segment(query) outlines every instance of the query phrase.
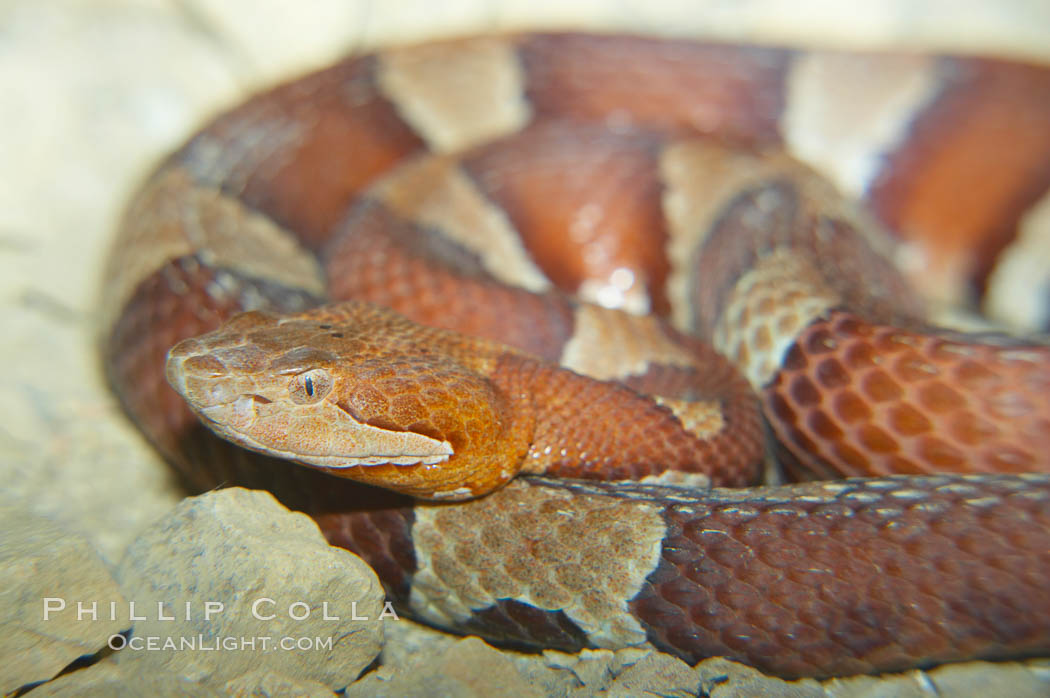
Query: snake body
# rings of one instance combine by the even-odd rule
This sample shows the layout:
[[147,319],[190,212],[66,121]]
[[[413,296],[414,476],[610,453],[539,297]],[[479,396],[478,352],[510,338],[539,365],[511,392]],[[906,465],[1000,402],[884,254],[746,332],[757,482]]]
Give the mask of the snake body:
[[[316,519],[330,541],[362,555],[403,608],[429,622],[510,643],[567,649],[653,645],[689,660],[722,654],[784,676],[829,676],[1050,652],[1050,462],[1050,349],[1037,342],[933,329],[891,261],[895,249],[885,227],[933,239],[932,250],[949,249],[953,239],[1002,240],[1050,185],[1050,70],[984,59],[847,55],[612,36],[528,35],[436,43],[352,58],[257,96],[215,119],[158,168],[129,206],[107,273],[105,361],[111,384],[142,431],[197,489],[233,483],[266,488]],[[820,160],[806,145],[815,130],[835,141],[830,114],[848,106],[867,115],[877,157],[845,144],[836,184],[865,198],[871,209],[859,209],[793,154]],[[863,479],[727,489],[756,484],[768,450],[795,476],[867,476]],[[982,277],[984,257],[963,246],[951,265]],[[349,477],[423,498],[470,501],[430,505],[350,481]],[[827,104],[805,107],[806,96],[820,93]]]

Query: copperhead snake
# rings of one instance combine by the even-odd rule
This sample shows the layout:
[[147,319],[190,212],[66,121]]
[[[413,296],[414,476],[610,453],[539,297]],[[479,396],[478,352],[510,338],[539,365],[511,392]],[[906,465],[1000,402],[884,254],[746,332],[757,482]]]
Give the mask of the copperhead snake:
[[[653,645],[692,661],[721,654],[786,677],[879,672],[973,658],[1031,656],[1050,651],[1050,481],[1050,424],[1050,354],[1045,344],[934,329],[894,266],[892,230],[944,240],[1007,234],[1050,185],[1050,70],[986,59],[833,54],[628,37],[557,34],[482,38],[422,45],[352,58],[254,97],[215,119],[158,167],[129,205],[106,273],[104,358],[109,379],[129,415],[195,490],[229,483],[264,488],[315,518],[330,541],[362,555],[401,606],[426,622],[514,644],[567,649]],[[835,137],[830,114],[847,106],[868,116],[868,153],[847,142],[833,185],[801,161],[814,134]],[[772,455],[795,477],[866,476],[859,479],[754,487]],[[350,481],[349,477],[425,498],[462,501],[428,504]]]

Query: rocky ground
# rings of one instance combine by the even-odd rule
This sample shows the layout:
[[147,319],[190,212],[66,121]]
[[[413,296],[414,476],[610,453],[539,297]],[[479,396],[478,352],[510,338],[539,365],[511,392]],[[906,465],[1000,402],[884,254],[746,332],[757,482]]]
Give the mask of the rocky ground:
[[[642,650],[527,655],[497,651],[476,638],[463,639],[383,616],[383,594],[373,573],[352,554],[326,546],[310,519],[283,510],[269,495],[234,489],[185,500],[163,464],[126,423],[101,379],[96,352],[99,274],[108,236],[131,189],[161,154],[177,145],[201,119],[251,89],[347,52],[391,41],[526,26],[624,28],[804,42],[813,38],[853,46],[890,41],[1048,55],[1050,16],[1044,2],[954,2],[946,15],[938,2],[833,3],[756,0],[749,2],[584,2],[467,0],[453,3],[316,0],[308,4],[218,0],[0,0],[0,312],[6,370],[0,378],[0,570],[0,688],[5,694],[37,683],[32,695],[329,695],[342,688],[350,695],[752,695],[1047,695],[1050,691],[1050,662],[993,665],[974,663],[892,677],[783,683],[716,658],[693,667],[666,655]],[[243,638],[262,634],[338,638],[332,646],[293,652],[107,650],[126,641],[130,626],[134,637]],[[286,616],[294,599],[355,600],[355,607],[327,609],[341,621],[327,621],[316,607],[303,622]],[[262,597],[283,613],[263,626],[241,608]],[[97,600],[96,620],[76,620],[75,600]],[[204,618],[208,601],[224,603],[224,614]]]

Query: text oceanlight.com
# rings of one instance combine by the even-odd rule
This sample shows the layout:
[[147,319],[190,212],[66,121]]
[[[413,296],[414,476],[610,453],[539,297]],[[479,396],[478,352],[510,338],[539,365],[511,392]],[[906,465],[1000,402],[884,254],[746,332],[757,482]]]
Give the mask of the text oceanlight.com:
[[331,637],[303,637],[286,636],[278,637],[264,636],[242,637],[229,636],[207,637],[202,634],[187,637],[135,636],[127,637],[122,634],[115,634],[110,636],[107,643],[110,649],[117,650],[127,649],[138,651],[268,651],[276,650],[287,651],[332,651],[335,640]]

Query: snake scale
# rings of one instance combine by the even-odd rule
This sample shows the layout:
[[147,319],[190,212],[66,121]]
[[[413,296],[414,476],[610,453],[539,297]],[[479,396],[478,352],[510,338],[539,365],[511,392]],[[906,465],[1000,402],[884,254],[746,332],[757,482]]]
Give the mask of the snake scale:
[[[980,284],[988,264],[1050,185],[1050,70],[981,58],[815,52],[623,36],[531,34],[430,43],[355,57],[253,97],[213,120],[155,170],[128,207],[106,274],[104,359],[111,384],[133,420],[195,490],[231,483],[264,488],[315,518],[330,541],[362,555],[403,609],[426,622],[516,645],[567,649],[652,645],[691,661],[721,654],[783,676],[830,676],[1050,653],[1050,354],[1044,343],[934,329],[893,263],[899,238],[929,240],[931,276],[961,269]],[[772,459],[801,483],[756,486]]]

